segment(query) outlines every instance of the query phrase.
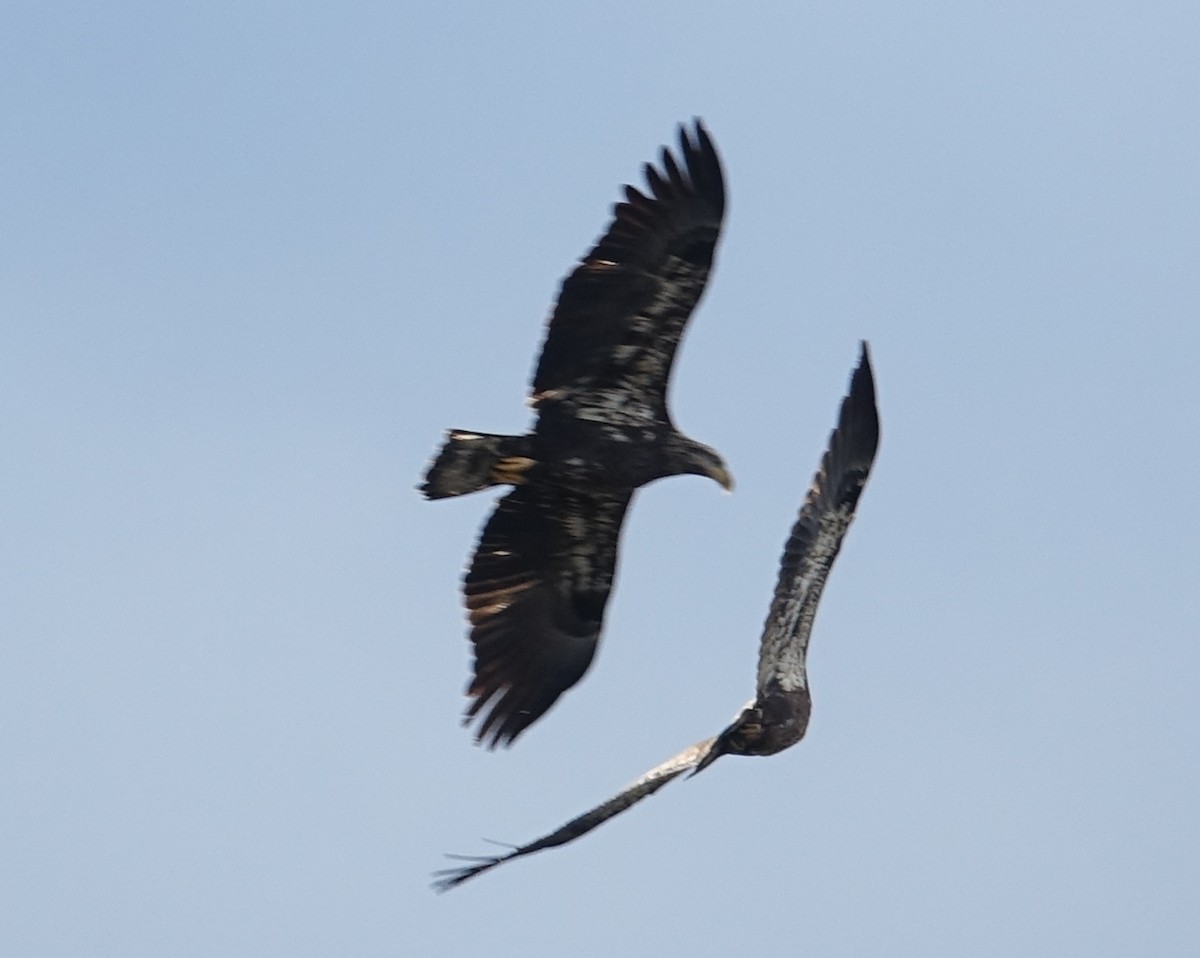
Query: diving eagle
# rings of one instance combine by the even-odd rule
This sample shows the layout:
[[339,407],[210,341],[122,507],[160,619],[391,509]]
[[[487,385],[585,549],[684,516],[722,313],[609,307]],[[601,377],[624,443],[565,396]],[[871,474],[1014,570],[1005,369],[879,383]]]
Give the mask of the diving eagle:
[[841,406],[838,422],[785,546],[778,580],[761,639],[756,694],[721,734],[695,744],[643,775],[619,794],[541,838],[496,857],[450,856],[474,862],[469,866],[444,870],[433,886],[441,892],[514,858],[571,842],[650,795],[687,770],[697,773],[723,755],[772,755],[799,742],[805,733],[812,707],[806,670],[806,654],[813,620],[826,579],[853,516],[876,453],[879,437],[879,423],[867,346],[863,342],[859,362]]
[[475,660],[464,724],[477,720],[476,742],[508,745],[584,675],[595,653],[614,576],[621,525],[635,489],[654,480],[683,473],[708,476],[730,491],[733,479],[716,451],[675,430],[665,397],[672,363],[688,318],[705,289],[721,227],[726,196],[720,163],[709,134],[698,120],[692,131],[679,127],[680,161],[664,147],[659,168],[645,164],[648,195],[628,185],[605,234],[565,279],[550,318],[529,401],[538,415],[532,433],[514,437],[450,429],[419,490],[429,499],[461,495],[497,485],[513,484],[487,521],[463,585]]

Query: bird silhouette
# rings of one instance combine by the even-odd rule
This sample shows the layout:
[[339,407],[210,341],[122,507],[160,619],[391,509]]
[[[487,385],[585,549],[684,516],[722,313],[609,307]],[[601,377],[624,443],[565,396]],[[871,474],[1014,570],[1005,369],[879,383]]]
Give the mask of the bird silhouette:
[[652,481],[681,474],[705,475],[731,491],[733,479],[718,452],[676,430],[666,401],[670,374],[687,323],[704,292],[713,264],[725,207],[725,184],[717,151],[704,125],[697,119],[692,130],[680,126],[678,157],[664,147],[659,168],[645,164],[646,194],[628,185],[606,232],[565,279],[548,322],[529,400],[537,415],[535,428],[523,437],[450,430],[419,488],[430,500],[458,496],[500,485],[512,485],[485,524],[463,585],[475,659],[465,723],[477,722],[476,741],[491,747],[509,745],[584,676],[596,653],[616,572],[621,527],[636,489]]
[[861,343],[859,359],[826,450],[785,545],[778,580],[761,639],[755,697],[742,708],[729,726],[716,736],[698,742],[644,774],[617,795],[542,837],[499,856],[449,856],[472,864],[436,872],[434,888],[443,892],[504,862],[573,841],[652,794],[685,772],[699,773],[723,755],[772,755],[798,743],[805,734],[812,708],[805,660],[813,621],[824,585],[851,521],[874,460],[879,440],[879,422],[867,343]]

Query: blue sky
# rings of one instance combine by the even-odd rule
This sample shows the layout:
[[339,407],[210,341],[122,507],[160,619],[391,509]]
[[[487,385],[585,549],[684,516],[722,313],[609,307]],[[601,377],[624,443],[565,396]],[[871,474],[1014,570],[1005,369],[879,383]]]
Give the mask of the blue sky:
[[[166,956],[730,954],[765,949],[838,956],[1189,954],[1200,944],[1194,909],[1200,884],[1198,646],[1200,310],[1200,14],[1192,3],[522,4],[16,4],[0,37],[3,167],[0,293],[1,516],[0,951],[13,955]],[[507,753],[478,750],[458,723],[470,660],[456,584],[493,496],[427,504],[413,488],[444,427],[517,432],[544,317],[562,276],[606,224],[608,207],[690,117],[704,117],[726,164],[730,204],[717,270],[676,364],[671,400],[680,427],[722,451],[739,484],[731,497],[700,478],[671,479],[640,492],[629,520],[602,650],[587,677]],[[880,456],[817,619],[810,661],[815,713],[805,742],[771,760],[727,759],[570,846],[519,861],[439,898],[426,885],[444,852],[487,852],[483,837],[524,843],[592,805],[685,745],[718,731],[752,692],[757,645],[783,542],[832,424],[862,337],[871,341],[883,428]]]

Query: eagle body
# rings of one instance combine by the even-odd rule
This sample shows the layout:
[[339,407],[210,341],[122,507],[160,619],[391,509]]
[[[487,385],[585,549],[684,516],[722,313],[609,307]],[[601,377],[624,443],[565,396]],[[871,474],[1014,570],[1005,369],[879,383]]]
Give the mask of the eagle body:
[[719,159],[706,129],[697,121],[691,130],[680,127],[678,156],[664,148],[658,167],[646,164],[647,193],[627,185],[607,230],[562,283],[531,384],[530,402],[537,416],[531,433],[517,437],[452,429],[425,475],[421,490],[430,499],[462,495],[495,486],[512,486],[486,522],[462,585],[476,660],[465,721],[477,721],[476,740],[489,746],[508,745],[583,676],[594,656],[616,570],[619,535],[634,490],[657,479],[684,474],[707,476],[728,489],[733,485],[727,467],[715,450],[677,431],[665,401],[671,368],[686,325],[707,284],[724,215],[725,191]]

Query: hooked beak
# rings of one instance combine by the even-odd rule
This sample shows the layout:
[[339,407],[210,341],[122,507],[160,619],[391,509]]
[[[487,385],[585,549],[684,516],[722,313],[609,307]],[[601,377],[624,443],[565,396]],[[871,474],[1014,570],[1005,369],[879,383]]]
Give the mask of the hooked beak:
[[734,489],[734,481],[732,476],[724,466],[717,465],[707,474],[716,482],[728,493],[732,493]]

